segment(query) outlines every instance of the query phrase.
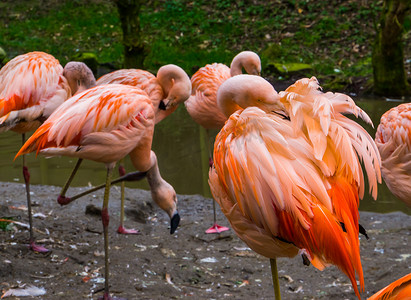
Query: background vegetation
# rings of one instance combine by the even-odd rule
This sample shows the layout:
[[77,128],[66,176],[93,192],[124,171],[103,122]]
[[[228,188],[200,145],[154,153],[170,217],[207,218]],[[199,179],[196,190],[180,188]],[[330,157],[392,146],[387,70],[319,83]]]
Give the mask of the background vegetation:
[[[277,80],[286,79],[294,74],[289,70],[298,63],[299,76],[317,76],[323,85],[334,90],[367,90],[367,81],[372,80],[371,49],[375,34],[375,26],[383,1],[361,0],[273,0],[269,1],[261,0],[236,1],[222,0],[152,0],[143,5],[141,12],[141,25],[149,53],[144,63],[146,69],[155,72],[163,64],[174,63],[183,67],[190,76],[200,67],[207,63],[218,62],[229,64],[233,56],[242,50],[253,50],[261,55],[263,63],[263,76]],[[7,1],[0,2],[0,46],[6,51],[8,58],[34,50],[40,50],[53,54],[64,64],[84,52],[94,52],[97,56],[99,63],[109,63],[115,68],[121,68],[123,57],[122,34],[116,6],[110,0],[62,1]],[[406,69],[409,75],[411,68],[410,15],[404,25],[406,31],[404,49]]]

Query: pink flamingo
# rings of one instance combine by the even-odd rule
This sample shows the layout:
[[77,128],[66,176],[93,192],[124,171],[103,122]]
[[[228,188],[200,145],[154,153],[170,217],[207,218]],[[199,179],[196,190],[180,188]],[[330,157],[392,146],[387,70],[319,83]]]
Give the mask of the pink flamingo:
[[411,207],[411,103],[405,103],[393,108],[384,113],[377,129],[375,140],[381,156],[382,162],[382,175],[386,184],[392,193],[399,199]]
[[105,163],[107,170],[106,184],[101,216],[103,225],[104,235],[105,267],[105,286],[104,299],[110,299],[109,288],[108,233],[109,215],[108,211],[109,191],[112,171],[117,161],[129,154],[135,168],[140,171],[147,171],[147,177],[151,187],[153,199],[169,216],[171,220],[171,234],[175,231],[179,223],[180,218],[177,209],[177,198],[173,187],[161,178],[158,168],[156,155],[151,149],[154,130],[155,116],[153,105],[145,92],[138,88],[126,85],[112,84],[97,86],[75,96],[68,100],[62,105],[39,127],[18,152],[16,156],[34,151],[49,156],[64,155]]
[[[248,74],[256,75],[260,75],[261,71],[261,62],[259,56],[255,53],[251,51],[242,51],[233,58],[230,68],[223,64],[219,63],[208,64],[197,71],[191,78],[192,86],[192,95],[185,103],[186,108],[192,119],[206,130],[206,144],[208,148],[209,143],[210,129],[221,129],[226,122],[227,118],[220,110],[217,105],[217,90],[224,81],[231,77],[242,74],[243,67]],[[213,202],[214,224],[204,232],[209,233],[219,233],[230,229],[217,224],[216,219],[215,203]],[[212,162],[211,149],[209,154],[210,166]]]
[[[0,132],[11,130],[22,134],[22,141],[25,142],[25,133],[36,129],[60,105],[72,95],[95,85],[95,80],[91,71],[84,63],[76,62],[69,62],[63,69],[58,60],[51,55],[43,52],[31,52],[16,57],[7,63],[0,71]],[[23,175],[26,188],[30,236],[29,243],[30,249],[39,252],[49,252],[46,248],[36,244],[34,238],[33,233],[32,214],[29,183],[30,175],[25,160],[25,156],[23,156]]]
[[161,66],[159,69],[156,76],[147,71],[138,69],[122,69],[104,75],[97,80],[97,85],[118,83],[137,87],[145,91],[151,100],[155,110],[155,122],[156,124],[168,116],[177,109],[178,105],[185,102],[190,97],[191,91],[191,84],[190,79],[184,70],[179,66],[172,64]]
[[214,166],[209,173],[209,184],[214,197],[239,237],[254,251],[269,258],[271,262],[276,299],[281,299],[275,257],[292,257],[300,253],[320,270],[330,263],[337,265],[349,278],[356,294],[360,298],[355,276],[358,275],[361,288],[365,286],[360,258],[358,234],[360,230],[358,209],[359,197],[363,197],[365,185],[360,160],[364,164],[373,198],[377,197],[377,182],[381,181],[379,153],[373,140],[361,126],[343,115],[349,112],[371,124],[370,118],[346,94],[322,93],[315,77],[300,80],[278,95],[271,85],[261,77],[249,75],[239,75],[225,81],[218,90],[217,100],[221,109],[229,119],[216,138],[214,149]]
[[[165,118],[177,109],[178,105],[187,100],[191,93],[191,83],[189,77],[183,69],[176,65],[171,64],[160,67],[156,76],[147,71],[139,69],[121,69],[104,75],[97,80],[97,85],[114,84],[123,84],[138,87],[146,92],[153,105],[155,114],[155,122],[156,124]],[[139,234],[138,230],[124,228],[124,192],[125,186],[124,181],[121,184],[121,197],[120,224],[116,232],[123,234]],[[63,205],[70,203],[72,198],[64,196],[81,162],[80,158],[59,196],[58,202]],[[119,168],[120,177],[125,175],[125,169],[120,159]]]

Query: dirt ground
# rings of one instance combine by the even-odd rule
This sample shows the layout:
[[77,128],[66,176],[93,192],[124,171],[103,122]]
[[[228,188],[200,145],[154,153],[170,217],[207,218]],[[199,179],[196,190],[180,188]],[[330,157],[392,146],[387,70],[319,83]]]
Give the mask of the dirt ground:
[[[212,222],[212,200],[196,195],[179,195],[179,212],[182,218],[179,228],[174,235],[169,235],[169,217],[154,204],[148,191],[126,188],[126,227],[140,229],[141,235],[127,236],[116,234],[119,218],[119,187],[114,187],[111,192],[110,211],[110,283],[112,296],[131,299],[274,299],[269,260],[254,253],[230,230],[224,233],[207,235],[203,232]],[[28,230],[21,226],[13,226],[12,230],[0,232],[0,288],[3,292],[26,285],[31,285],[45,289],[46,294],[36,297],[20,297],[24,299],[96,299],[102,295],[104,271],[102,226],[98,215],[86,211],[86,206],[93,205],[99,208],[102,203],[102,192],[97,192],[65,207],[60,207],[55,200],[61,188],[52,186],[32,186],[32,199],[36,205],[33,209],[39,215],[34,220],[36,238],[39,242],[52,250],[49,254],[35,253],[27,249]],[[365,281],[365,292],[361,294],[364,299],[396,279],[411,272],[411,216],[401,213],[380,214],[361,212],[361,224],[367,229],[370,239],[361,238],[361,252]],[[282,299],[356,299],[348,278],[333,265],[322,272],[311,266],[303,266],[300,256],[293,259],[278,259]],[[22,218],[17,221],[27,223],[25,192],[23,184],[2,182],[0,186],[0,217],[13,216]],[[218,222],[228,227],[228,223],[218,208]],[[86,188],[71,188],[67,195],[72,195]]]

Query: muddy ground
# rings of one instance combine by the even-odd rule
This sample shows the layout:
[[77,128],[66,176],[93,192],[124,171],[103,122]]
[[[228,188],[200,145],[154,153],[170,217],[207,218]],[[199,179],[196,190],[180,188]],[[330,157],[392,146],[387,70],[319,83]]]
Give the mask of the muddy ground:
[[[110,281],[111,291],[114,296],[135,299],[273,299],[273,292],[269,260],[254,253],[231,230],[218,235],[207,235],[203,232],[212,222],[212,200],[197,195],[179,196],[180,227],[174,235],[169,234],[167,215],[152,203],[150,193],[144,190],[126,189],[126,227],[140,229],[141,235],[125,236],[116,233],[119,217],[119,187],[114,187],[111,192],[110,211],[112,217],[110,221],[111,273]],[[55,200],[60,188],[51,186],[32,186],[32,199],[36,205],[33,209],[41,217],[34,219],[36,239],[53,251],[47,254],[34,253],[27,248],[28,231],[23,226],[15,226],[9,231],[0,231],[0,289],[4,292],[23,285],[32,285],[45,289],[46,294],[33,299],[96,299],[103,294],[103,249],[102,226],[98,215],[86,213],[86,207],[90,205],[101,207],[102,192],[95,193],[65,207],[60,207]],[[389,283],[411,271],[411,216],[401,213],[380,214],[361,212],[361,223],[368,231],[371,240],[361,237],[361,254],[365,277],[366,290],[362,295],[363,300]],[[343,273],[333,266],[321,272],[312,267],[303,266],[300,256],[293,259],[278,259],[282,299],[356,299],[348,279]],[[11,183],[0,183],[1,207],[0,216],[21,216],[20,222],[27,223],[25,190],[23,184]],[[218,209],[218,219],[222,225],[228,226],[226,219]],[[67,195],[73,194],[86,188],[71,188]],[[29,299],[34,297],[21,297],[21,299]]]

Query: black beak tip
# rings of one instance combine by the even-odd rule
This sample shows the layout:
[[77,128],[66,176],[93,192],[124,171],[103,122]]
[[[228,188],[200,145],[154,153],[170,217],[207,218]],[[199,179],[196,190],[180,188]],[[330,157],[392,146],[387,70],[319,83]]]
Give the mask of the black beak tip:
[[176,230],[180,222],[180,217],[178,213],[175,213],[171,219],[171,223],[170,221],[171,226],[170,230],[170,234],[173,234]]
[[159,105],[159,109],[162,110],[166,110],[166,106],[163,101],[160,101]]

